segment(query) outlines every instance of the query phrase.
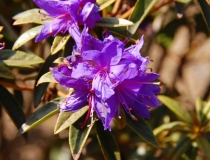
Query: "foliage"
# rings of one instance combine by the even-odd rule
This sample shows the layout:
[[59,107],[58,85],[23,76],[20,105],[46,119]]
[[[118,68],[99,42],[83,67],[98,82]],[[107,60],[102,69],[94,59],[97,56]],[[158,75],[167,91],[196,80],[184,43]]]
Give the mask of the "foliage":
[[[46,12],[37,8],[31,7],[27,10],[19,13],[12,18],[16,21],[12,25],[18,25],[27,26],[13,44],[9,49],[5,48],[4,43],[0,43],[2,47],[0,51],[0,105],[6,112],[19,130],[16,136],[18,136],[34,129],[54,116],[58,115],[56,124],[54,124],[54,134],[60,135],[68,131],[68,138],[70,149],[71,155],[75,160],[84,157],[84,153],[92,142],[98,144],[97,154],[100,147],[104,159],[114,159],[118,160],[123,159],[170,159],[175,160],[181,159],[185,160],[200,157],[206,159],[210,159],[209,151],[210,147],[209,138],[210,102],[197,98],[194,109],[190,111],[174,98],[177,92],[170,93],[172,87],[167,88],[169,84],[165,81],[167,91],[163,93],[171,97],[159,95],[158,99],[164,105],[156,109],[151,110],[151,120],[146,120],[140,117],[135,113],[128,115],[121,105],[119,112],[113,119],[111,126],[111,131],[105,130],[100,118],[95,115],[89,117],[90,108],[86,105],[76,111],[63,111],[59,113],[60,105],[65,102],[66,97],[72,94],[73,90],[71,88],[67,93],[52,76],[51,68],[61,64],[66,64],[66,57],[72,54],[75,38],[68,33],[60,33],[38,44],[33,42],[35,37],[39,35],[44,25],[55,20],[51,17],[46,19]],[[163,2],[156,0],[137,0],[128,10],[127,15],[118,15],[114,12],[111,16],[107,16],[108,11],[116,6],[120,2],[113,0],[105,1],[101,0],[97,0],[97,4],[99,8],[102,17],[100,21],[96,22],[94,28],[89,30],[90,35],[101,40],[104,30],[109,29],[113,36],[122,40],[130,46],[137,42],[143,32],[148,36],[145,29],[149,22],[163,17],[163,13],[161,7],[173,6],[177,13],[179,18],[183,17],[188,6],[199,6],[201,11],[204,22],[207,26],[204,30],[205,34],[208,35],[210,21],[209,16],[209,5],[206,1],[174,0],[170,0]],[[173,42],[175,31],[184,24],[188,23],[193,20],[197,22],[197,17],[187,16],[178,22],[174,17],[169,15],[169,20],[162,20],[160,25],[153,23],[153,34],[150,38],[154,38],[153,42],[158,43],[167,50]],[[30,115],[25,116],[24,106],[19,97],[11,92],[11,88],[15,91],[34,91],[33,103],[36,110]],[[162,111],[161,115],[167,115],[172,121],[163,122],[163,117],[156,115],[161,108],[169,109]],[[134,148],[134,146],[140,150],[138,155],[135,151],[125,153],[122,152],[124,147]],[[177,63],[181,63],[179,59],[182,55],[173,56]],[[32,80],[33,84],[29,86],[24,82]],[[44,48],[50,45],[50,49],[47,53]],[[20,78],[18,73],[24,73],[24,78]],[[144,48],[140,51],[145,53],[149,48]],[[30,76],[26,74],[36,72],[35,76]],[[189,56],[194,48],[193,47],[188,50]],[[1,37],[9,35],[4,32],[0,36]],[[208,94],[202,98],[207,99]],[[174,6],[170,4],[174,1]],[[0,31],[4,28],[0,26]],[[126,144],[129,139],[129,145]]]

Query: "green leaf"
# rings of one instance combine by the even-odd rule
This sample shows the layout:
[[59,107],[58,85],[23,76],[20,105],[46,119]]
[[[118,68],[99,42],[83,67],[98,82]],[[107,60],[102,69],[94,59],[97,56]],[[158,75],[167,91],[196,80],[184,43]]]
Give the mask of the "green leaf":
[[[114,1],[112,0],[96,0],[96,4],[99,6],[103,5],[104,4],[109,2],[110,1]],[[117,0],[115,0],[115,1],[116,1]]]
[[69,34],[63,35],[59,34],[61,35],[57,35],[54,39],[51,49],[51,54],[54,54],[61,50],[66,44],[70,37],[70,35]]
[[175,148],[173,148],[169,156],[169,159],[172,160],[179,160],[181,159],[181,155],[184,153],[190,148],[192,140],[188,137],[186,137],[178,141],[177,146],[176,144]]
[[190,124],[192,124],[192,120],[190,115],[186,109],[182,106],[179,103],[179,102],[173,99],[166,96],[160,95],[159,94],[158,98],[160,101],[161,102],[167,107],[175,114],[179,117],[179,119]]
[[[28,10],[24,12],[20,13],[12,18],[16,20],[13,24],[13,25],[17,25],[31,23],[44,24],[48,21],[44,21],[42,20],[47,18],[43,15],[43,14],[47,14],[44,10],[36,9],[30,9],[32,10]],[[42,14],[40,14],[39,11],[42,13],[44,13]]]
[[43,63],[44,61],[43,59],[33,54],[30,54],[25,52],[19,51],[8,50],[4,49],[6,50],[1,50],[0,53],[0,64],[6,65],[12,67],[30,67],[32,65]]
[[[78,160],[79,158],[86,141],[91,130],[94,124],[94,122],[92,122],[92,124],[87,127],[86,127],[83,129],[80,128],[80,123],[82,123],[85,121],[81,120],[83,121],[78,121],[72,125],[70,125],[69,132],[69,140],[70,148],[72,155],[74,159],[74,160]],[[83,119],[82,117],[80,120]]]
[[25,117],[24,113],[16,99],[14,97],[7,89],[0,85],[0,101],[1,103],[4,107],[6,111],[13,121],[17,128],[20,128],[23,123],[25,122]]
[[120,109],[120,113],[119,117],[117,112],[113,120],[113,121],[118,129],[123,129],[126,125],[126,117],[125,113],[122,108],[121,106]]
[[15,42],[12,49],[14,50],[17,49],[23,45],[30,40],[36,37],[41,30],[43,26],[44,25],[41,25],[34,27],[20,35],[20,36]]
[[61,112],[57,120],[57,122],[55,126],[54,133],[55,134],[56,134],[67,128],[74,123],[86,113],[88,109],[88,106],[86,106],[82,108],[79,111],[75,112]]
[[138,117],[137,120],[132,120],[129,115],[125,115],[128,117],[126,119],[127,125],[143,139],[148,142],[155,146],[158,146],[158,144],[154,135],[148,123],[142,118]]
[[202,14],[205,22],[209,30],[210,30],[210,5],[207,4],[207,1],[203,0],[198,0],[198,1],[200,5]]
[[133,22],[130,21],[125,19],[113,17],[110,17],[106,18],[102,18],[99,22],[95,23],[95,26],[108,27],[119,27],[133,25]]
[[34,91],[34,107],[36,108],[40,102],[41,100],[41,99],[45,93],[49,83],[43,83],[37,86],[37,83],[41,76],[49,71],[49,68],[55,66],[55,63],[54,65],[53,61],[58,58],[60,54],[57,54],[53,55],[49,55],[45,62],[42,66],[38,74],[35,82]]
[[208,158],[209,160],[210,158],[210,154],[209,149],[210,151],[210,145],[209,141],[205,138],[201,136],[198,136],[196,139],[198,146]]
[[107,130],[104,131],[104,128],[101,122],[102,121],[97,121],[95,125],[96,125],[97,137],[98,140],[105,160],[121,160],[120,153],[118,146],[111,132]]
[[129,19],[131,21],[135,24],[133,25],[128,27],[128,31],[132,34],[134,34],[138,28],[140,24],[148,14],[149,12],[158,0],[137,0],[135,6],[134,10],[131,15]]
[[9,69],[3,65],[0,64],[0,77],[6,78],[9,79],[14,79],[15,77],[13,73],[12,73],[10,69]]
[[103,0],[97,0],[97,4],[99,5],[100,10],[102,10],[107,7],[109,6],[117,0],[105,0],[107,1]]
[[183,131],[191,131],[191,126],[190,126],[186,123],[179,121],[174,121],[176,122],[172,122],[164,124],[163,124],[159,126],[153,130],[155,136],[156,136],[166,130],[172,131],[177,129]]
[[203,117],[202,108],[203,110],[202,106],[203,108],[203,102],[199,97],[196,101],[196,102],[195,106],[197,119],[200,123],[202,121]]
[[203,114],[202,120],[201,120],[204,126],[208,124],[210,120],[210,101],[206,102],[204,103],[206,104],[204,104],[202,112]]
[[48,82],[57,83],[58,83],[54,78],[52,75],[52,72],[48,72],[46,73],[40,77],[40,78],[37,84],[38,85],[42,83]]
[[57,107],[60,102],[61,102],[63,98],[59,98],[55,99],[51,101],[35,111],[27,120],[22,126],[19,130],[17,134],[18,137],[19,135],[24,133],[32,129],[42,123],[48,119],[52,116],[59,112],[58,107]]

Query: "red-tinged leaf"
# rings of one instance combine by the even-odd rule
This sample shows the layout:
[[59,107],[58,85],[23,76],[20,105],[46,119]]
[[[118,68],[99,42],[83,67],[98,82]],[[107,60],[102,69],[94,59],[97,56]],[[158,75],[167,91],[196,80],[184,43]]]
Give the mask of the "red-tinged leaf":
[[108,130],[104,131],[104,128],[101,122],[102,121],[97,121],[95,125],[96,125],[97,137],[98,140],[103,154],[105,160],[121,160],[120,152],[117,144],[113,136],[112,137],[112,133],[109,131]]

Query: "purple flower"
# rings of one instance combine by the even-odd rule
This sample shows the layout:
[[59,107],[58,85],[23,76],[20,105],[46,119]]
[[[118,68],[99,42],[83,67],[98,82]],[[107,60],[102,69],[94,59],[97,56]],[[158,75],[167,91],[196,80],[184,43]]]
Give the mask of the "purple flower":
[[81,108],[87,103],[89,106],[89,112],[92,118],[94,110],[98,117],[102,120],[105,130],[110,129],[110,123],[118,111],[118,117],[121,105],[124,109],[132,118],[134,114],[141,117],[148,118],[150,117],[148,107],[156,107],[160,105],[157,99],[156,95],[160,93],[160,82],[153,82],[160,76],[155,73],[147,73],[147,65],[150,61],[149,59],[142,57],[139,51],[143,45],[143,36],[140,40],[139,43],[126,49],[124,47],[124,43],[115,38],[110,35],[106,37],[103,42],[94,38],[88,34],[86,29],[86,27],[82,33],[81,39],[74,48],[73,55],[66,58],[69,65],[65,64],[55,67],[52,71],[54,78],[63,86],[67,88],[73,88],[74,90],[72,94],[66,98],[64,102],[60,105],[61,110],[75,111]]
[[54,18],[53,20],[45,24],[42,29],[40,33],[36,38],[34,41],[39,42],[47,38],[52,35],[52,36],[56,36],[59,33],[65,33],[67,30],[73,38],[74,38],[76,42],[80,37],[79,25],[85,25],[90,28],[94,27],[95,22],[99,21],[101,17],[98,13],[99,9],[100,8],[95,5],[95,0],[56,0],[58,1],[52,0],[34,0],[34,1],[37,5],[48,13],[48,15],[43,15],[49,17]]

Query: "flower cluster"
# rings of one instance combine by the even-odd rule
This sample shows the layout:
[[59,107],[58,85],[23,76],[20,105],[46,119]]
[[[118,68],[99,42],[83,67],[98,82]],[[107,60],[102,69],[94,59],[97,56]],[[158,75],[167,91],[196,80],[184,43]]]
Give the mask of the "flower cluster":
[[160,75],[150,72],[148,74],[146,65],[150,62],[150,60],[141,56],[139,52],[143,45],[143,36],[137,44],[125,49],[125,44],[111,35],[107,33],[102,42],[88,34],[88,30],[86,27],[81,34],[81,38],[74,48],[72,55],[66,58],[66,62],[56,67],[51,70],[54,78],[61,85],[67,88],[73,88],[74,90],[71,95],[66,97],[60,106],[60,111],[76,111],[87,105],[89,106],[88,115],[93,118],[94,111],[102,121],[105,129],[110,129],[110,123],[117,113],[120,118],[120,106],[122,106],[126,112],[132,116],[132,112],[141,117],[147,118],[151,117],[148,110],[149,107],[156,107],[160,105],[156,96],[160,91],[160,82],[154,82]]
[[101,18],[98,12],[99,11],[99,7],[95,5],[96,1],[97,0],[33,0],[36,4],[38,6],[47,12],[49,14],[41,13],[46,17],[53,18],[53,20],[45,24],[42,29],[38,36],[36,37],[35,42],[39,42],[47,38],[52,35],[52,36],[56,36],[59,33],[65,33],[67,30],[71,36],[76,40],[79,39],[80,35],[79,25],[85,25],[90,28],[94,27],[95,22],[99,21]]

